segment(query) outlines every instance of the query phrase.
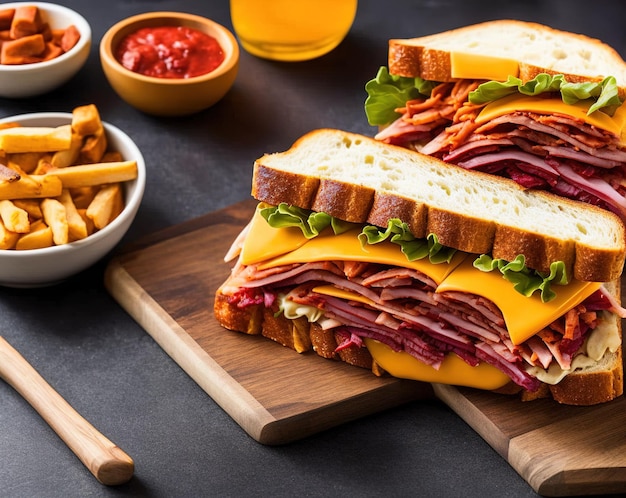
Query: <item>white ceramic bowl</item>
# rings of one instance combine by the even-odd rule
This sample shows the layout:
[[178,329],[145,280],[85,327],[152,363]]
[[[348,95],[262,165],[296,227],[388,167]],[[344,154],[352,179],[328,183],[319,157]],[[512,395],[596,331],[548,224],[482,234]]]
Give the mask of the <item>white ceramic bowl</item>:
[[68,8],[56,4],[41,2],[16,2],[0,4],[0,10],[9,9],[21,6],[36,6],[40,9],[42,17],[53,29],[64,29],[73,24],[79,30],[80,38],[76,45],[69,51],[51,60],[37,63],[17,65],[0,64],[0,97],[9,98],[23,98],[37,96],[53,90],[70,80],[83,66],[89,56],[92,38],[90,25],[80,14]]
[[[124,182],[125,207],[121,214],[107,226],[84,239],[66,244],[47,248],[20,251],[14,250],[0,250],[0,285],[8,287],[37,287],[55,284],[89,267],[107,255],[120,241],[129,228],[135,217],[141,202],[145,188],[146,170],[144,159],[139,149],[129,136],[111,124],[104,123],[110,150],[119,151],[124,159],[137,161],[138,176],[135,180]],[[25,126],[57,126],[71,123],[71,113],[33,113],[3,118],[0,122],[15,121]]]

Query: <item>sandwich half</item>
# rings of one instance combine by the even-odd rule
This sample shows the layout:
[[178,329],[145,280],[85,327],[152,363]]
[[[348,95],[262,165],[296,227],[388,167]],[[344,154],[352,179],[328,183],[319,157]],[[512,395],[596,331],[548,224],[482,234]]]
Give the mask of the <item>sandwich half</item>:
[[626,95],[626,63],[614,49],[599,40],[533,23],[510,20],[497,20],[412,39],[392,39],[389,43],[388,67],[380,67],[377,76],[366,84],[367,96],[365,107],[368,123],[379,127],[376,139],[420,151],[471,170],[477,170],[510,178],[527,188],[544,189],[563,196],[603,207],[626,219],[626,129],[626,107],[623,103]]
[[626,313],[620,304],[618,283],[626,253],[624,227],[618,216],[600,208],[539,191],[527,191],[511,180],[466,170],[431,157],[348,132],[323,128],[303,136],[287,151],[263,156],[254,163],[252,196],[259,201],[258,208],[224,259],[234,262],[230,275],[217,291],[213,307],[217,319],[225,328],[249,334],[261,334],[299,352],[314,350],[317,354],[399,377],[485,389],[520,392],[525,399],[550,396],[562,403],[588,405],[609,401],[623,393],[621,319]]

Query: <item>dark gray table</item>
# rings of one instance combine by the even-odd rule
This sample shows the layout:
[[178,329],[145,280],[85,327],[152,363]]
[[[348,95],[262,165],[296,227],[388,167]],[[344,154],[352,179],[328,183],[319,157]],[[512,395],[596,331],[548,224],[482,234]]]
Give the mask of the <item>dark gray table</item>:
[[[508,464],[455,414],[438,401],[414,403],[347,424],[284,447],[264,447],[247,436],[114,301],[102,287],[104,261],[57,287],[30,290],[0,289],[0,331],[76,409],[135,459],[135,477],[128,484],[111,489],[99,484],[56,435],[14,390],[0,381],[0,497],[168,496],[465,496],[531,497],[536,495]],[[64,88],[37,99],[18,101],[0,99],[0,116],[39,111],[69,111],[79,104],[96,103],[103,119],[125,130],[139,145],[147,162],[148,176],[144,202],[125,242],[248,198],[253,160],[265,153],[286,149],[297,137],[316,127],[335,127],[372,135],[363,113],[364,85],[385,62],[388,38],[419,36],[493,18],[515,18],[537,21],[603,39],[626,56],[626,4],[615,1],[545,1],[506,2],[434,0],[362,0],[351,34],[336,50],[321,59],[300,63],[274,63],[242,53],[239,76],[233,89],[218,105],[198,115],[177,119],[156,118],[141,114],[121,101],[107,85],[99,64],[98,42],[108,27],[126,16],[150,10],[180,10],[205,15],[231,28],[227,1],[113,0],[97,2],[69,0],[57,2],[79,10],[92,25],[94,42],[87,66]]]

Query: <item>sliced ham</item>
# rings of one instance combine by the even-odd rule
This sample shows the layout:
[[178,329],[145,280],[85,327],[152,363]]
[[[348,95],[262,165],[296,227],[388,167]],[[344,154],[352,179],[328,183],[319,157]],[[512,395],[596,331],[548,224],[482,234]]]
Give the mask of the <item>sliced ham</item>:
[[[410,103],[397,111],[404,114],[375,138],[404,146],[464,167],[509,177],[526,188],[538,188],[550,190],[557,194],[610,209],[626,220],[624,189],[626,185],[618,180],[626,175],[626,154],[619,137],[576,118],[558,113],[544,115],[531,112],[515,112],[497,117],[479,125],[473,121],[481,108],[458,100],[467,97],[465,90],[478,82],[465,82],[465,86],[449,83],[440,85],[433,90],[433,97]],[[588,166],[582,181],[574,174],[560,180],[561,171],[557,172],[543,161],[544,156],[560,162],[573,162],[576,171]]]
[[[555,362],[565,369],[569,366],[574,355],[597,320],[595,311],[604,309],[615,310],[626,318],[626,311],[608,293],[601,290],[595,293],[585,303],[552,324],[535,337],[518,346],[513,344],[506,330],[502,314],[493,303],[480,296],[458,292],[435,293],[435,284],[421,273],[413,270],[365,263],[357,266],[339,261],[288,265],[260,271],[256,266],[236,265],[232,281],[241,283],[239,290],[233,294],[233,301],[239,306],[261,305],[272,307],[277,294],[289,289],[288,298],[298,304],[313,306],[324,311],[323,328],[333,328],[341,339],[340,348],[355,346],[365,337],[376,339],[396,351],[405,351],[426,364],[439,368],[446,354],[452,351],[472,366],[483,360],[506,373],[515,382],[526,389],[537,389],[538,382],[526,373],[524,365],[539,365],[544,368]],[[367,304],[359,298],[348,300],[315,292],[315,288],[323,284],[329,284],[367,298]]]
[[544,159],[533,154],[517,150],[507,149],[499,152],[477,156],[475,156],[467,160],[459,162],[456,164],[466,169],[477,169],[484,168],[489,166],[507,161],[512,161],[529,164],[540,170],[544,170],[546,173],[556,177],[560,173],[545,162]]
[[529,375],[524,369],[520,368],[518,364],[513,364],[503,359],[488,343],[481,343],[477,345],[477,357],[486,363],[498,368],[506,374],[518,385],[529,391],[534,392],[539,388],[540,384],[539,380]]
[[476,155],[484,154],[497,151],[504,146],[512,146],[516,144],[509,138],[500,138],[496,139],[487,137],[482,137],[476,140],[471,140],[456,148],[448,152],[442,157],[445,162],[454,162],[462,157],[470,157]]
[[586,178],[575,172],[571,166],[554,160],[553,164],[555,168],[566,181],[573,184],[577,187],[590,193],[604,201],[615,210],[615,211],[622,219],[626,219],[626,198],[620,194],[606,182],[600,179],[594,178]]

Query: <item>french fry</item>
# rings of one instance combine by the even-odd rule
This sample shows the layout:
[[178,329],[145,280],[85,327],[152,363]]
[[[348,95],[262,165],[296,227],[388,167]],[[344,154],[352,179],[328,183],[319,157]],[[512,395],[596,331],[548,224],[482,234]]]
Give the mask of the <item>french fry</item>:
[[42,61],[46,61],[51,60],[63,54],[63,50],[59,47],[52,43],[48,42],[44,51],[41,57]]
[[42,155],[42,153],[38,152],[24,152],[20,153],[15,153],[8,155],[7,160],[7,165],[15,170],[16,166],[20,168],[20,170],[26,173],[32,173],[36,169],[38,162]]
[[106,185],[101,188],[95,196],[92,202],[87,209],[86,212],[87,217],[91,219],[97,229],[102,229],[109,223],[113,215],[116,204],[121,196],[121,186],[117,184]]
[[19,237],[15,245],[15,250],[21,250],[38,249],[53,246],[53,240],[52,229],[40,221],[36,224],[33,224],[30,232]]
[[13,249],[15,246],[20,236],[20,234],[11,231],[7,229],[0,218],[0,249]]
[[90,235],[96,231],[97,230],[94,224],[92,219],[88,217],[86,213],[87,209],[85,208],[80,208],[82,209],[78,209],[78,212],[85,222],[87,229],[88,234]]
[[0,217],[6,228],[12,232],[21,233],[26,233],[30,231],[30,223],[28,213],[24,210],[18,207],[12,202],[9,200],[0,200]]
[[116,151],[107,151],[102,157],[100,162],[121,162],[123,161],[123,157],[121,153]]
[[72,128],[70,146],[66,149],[55,152],[50,159],[50,165],[56,168],[62,168],[67,167],[73,164],[78,160],[83,143],[82,137]]
[[108,224],[109,224],[123,211],[124,207],[124,200],[121,185],[114,199],[114,203],[111,211],[111,215],[109,219]]
[[0,200],[5,199],[9,200],[34,198],[57,197],[61,194],[63,187],[61,180],[57,177],[50,175],[31,175],[27,177],[21,177],[18,181],[10,182],[4,182],[0,183]]
[[80,157],[81,161],[88,164],[100,162],[107,148],[107,141],[104,129],[100,129],[92,135],[86,137],[84,141],[83,146],[80,151]]
[[79,240],[88,237],[87,227],[85,222],[78,212],[70,194],[69,190],[63,190],[62,194],[58,199],[64,207],[65,209],[68,226],[70,240]]
[[0,129],[0,148],[7,153],[34,152],[49,152],[67,149],[70,147],[72,135],[71,129],[71,125],[63,125],[56,127],[13,127],[4,129]]
[[89,104],[74,108],[72,112],[72,130],[81,137],[84,137],[98,133],[103,128],[97,108],[94,104]]
[[78,209],[86,209],[92,201],[99,188],[96,186],[88,186],[84,187],[79,187],[70,189],[71,194],[75,205]]
[[45,176],[56,177],[62,182],[64,188],[72,188],[90,186],[127,181],[131,180],[137,177],[137,166],[136,161],[121,161],[123,162],[101,163],[78,165],[67,168],[52,170]]
[[43,215],[43,219],[47,225],[51,228],[54,244],[59,245],[65,244],[69,242],[69,228],[66,216],[65,207],[57,199],[47,198],[41,202],[41,207]]
[[[37,220],[39,220],[43,217],[40,206],[40,201],[36,199],[16,199],[12,201],[15,206],[27,212],[30,218]],[[31,232],[33,229],[33,225],[31,222]]]
[[31,174],[34,175],[44,175],[50,171],[50,170],[54,169],[51,162],[52,160],[52,154],[43,154],[40,158],[35,169]]

